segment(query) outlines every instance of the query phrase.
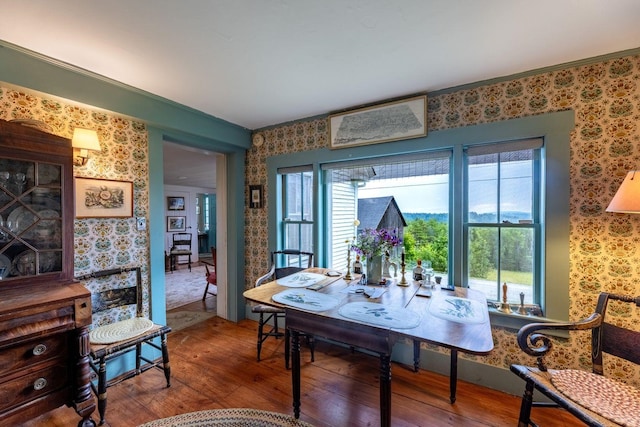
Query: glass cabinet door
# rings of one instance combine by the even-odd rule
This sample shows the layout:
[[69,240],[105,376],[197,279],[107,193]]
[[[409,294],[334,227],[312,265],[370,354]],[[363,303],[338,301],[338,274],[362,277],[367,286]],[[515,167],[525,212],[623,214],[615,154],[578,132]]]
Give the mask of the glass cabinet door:
[[62,215],[62,165],[49,163],[0,158],[0,280],[6,280],[62,271],[63,265],[62,258],[63,238]]

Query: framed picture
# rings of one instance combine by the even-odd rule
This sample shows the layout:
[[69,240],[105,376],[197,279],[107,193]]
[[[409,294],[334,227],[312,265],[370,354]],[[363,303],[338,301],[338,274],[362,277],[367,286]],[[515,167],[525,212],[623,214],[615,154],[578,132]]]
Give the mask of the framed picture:
[[178,232],[186,230],[186,216],[167,216],[167,232]]
[[250,208],[263,208],[263,190],[262,185],[249,185],[249,204]]
[[75,177],[75,212],[76,218],[109,217],[133,217],[133,183],[129,181],[121,181]]
[[330,149],[344,148],[426,136],[427,132],[427,99],[426,94],[406,99],[395,101],[331,115],[329,117]]
[[171,211],[180,210],[185,210],[185,198],[183,197],[167,197],[167,202],[168,210],[173,210]]

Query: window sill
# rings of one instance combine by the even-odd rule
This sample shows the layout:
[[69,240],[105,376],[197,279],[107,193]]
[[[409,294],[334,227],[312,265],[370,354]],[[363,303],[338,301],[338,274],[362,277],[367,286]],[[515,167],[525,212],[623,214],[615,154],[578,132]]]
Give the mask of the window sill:
[[[490,319],[492,327],[495,326],[502,327],[508,329],[518,330],[525,325],[532,323],[557,323],[559,322],[566,323],[566,321],[560,321],[543,317],[527,315],[523,315],[516,313],[504,313],[490,307],[489,310]],[[564,338],[568,338],[568,331],[544,331],[543,334]]]

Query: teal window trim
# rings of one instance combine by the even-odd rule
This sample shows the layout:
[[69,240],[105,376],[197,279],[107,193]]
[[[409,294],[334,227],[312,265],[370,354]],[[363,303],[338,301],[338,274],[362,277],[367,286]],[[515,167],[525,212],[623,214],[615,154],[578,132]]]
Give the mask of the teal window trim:
[[[546,161],[542,174],[543,186],[546,190],[544,200],[540,200],[545,211],[545,246],[541,259],[549,260],[541,271],[544,276],[545,288],[543,297],[547,319],[567,320],[569,312],[569,160],[570,134],[575,125],[574,111],[568,110],[559,112],[431,132],[425,137],[374,145],[332,150],[326,148],[269,157],[266,161],[269,200],[276,201],[269,204],[268,219],[268,234],[269,248],[275,248],[278,241],[277,225],[282,221],[278,216],[278,206],[282,206],[277,169],[312,164],[314,176],[315,225],[314,231],[317,265],[324,266],[327,261],[326,249],[323,245],[322,232],[326,223],[326,200],[320,191],[324,184],[320,171],[320,164],[345,160],[352,160],[440,149],[452,150],[452,169],[459,168],[452,175],[450,200],[452,257],[462,260],[463,240],[462,220],[464,195],[462,178],[463,158],[463,147],[468,145],[540,137],[545,139]],[[540,321],[544,319],[516,316],[503,316],[492,312],[492,324],[515,328],[533,320]],[[462,283],[462,263],[450,263],[452,276],[455,284]]]

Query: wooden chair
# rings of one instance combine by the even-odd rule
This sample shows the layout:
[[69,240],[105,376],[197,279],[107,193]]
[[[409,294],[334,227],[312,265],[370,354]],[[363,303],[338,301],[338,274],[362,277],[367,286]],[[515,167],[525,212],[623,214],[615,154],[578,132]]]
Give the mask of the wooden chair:
[[[282,331],[279,328],[279,320],[285,321],[285,310],[281,308],[268,305],[259,304],[252,307],[252,312],[259,314],[258,336],[257,343],[257,361],[260,361],[262,345],[267,338],[272,337],[276,338],[284,337],[285,341],[285,366],[289,370],[290,350],[290,341],[289,332],[284,326]],[[271,267],[269,272],[257,279],[255,285],[256,287],[268,282],[290,275],[313,266],[313,253],[296,250],[286,249],[271,252]],[[311,360],[314,361],[314,342],[312,336],[306,336],[311,352]],[[267,326],[271,320],[273,323],[272,328],[265,332],[265,326]]]
[[[168,387],[170,387],[170,369],[166,335],[171,331],[171,327],[155,324],[142,315],[142,305],[141,272],[139,267],[104,270],[76,277],[77,280],[97,279],[100,283],[100,287],[111,285],[115,280],[122,283],[116,288],[111,287],[99,292],[92,292],[93,329],[90,333],[90,366],[97,376],[97,387],[93,382],[91,386],[98,399],[98,407],[101,426],[104,422],[107,403],[107,388],[155,367],[163,370]],[[135,350],[135,368],[128,371],[107,381],[107,365],[109,361]],[[155,360],[148,359],[143,353],[143,346],[148,346],[161,352],[162,357]],[[124,320],[114,321],[112,319],[130,316]],[[114,280],[113,275],[123,276]],[[155,342],[158,337],[160,341],[160,346]],[[135,273],[135,281],[130,277]],[[131,313],[134,308],[136,313]]]
[[[640,297],[634,297],[600,293],[595,312],[587,318],[577,322],[563,323],[532,323],[521,328],[517,336],[518,344],[525,353],[537,357],[537,368],[514,364],[509,369],[526,381],[525,391],[522,399],[518,427],[537,426],[530,418],[532,407],[543,406],[552,406],[564,408],[586,424],[592,426],[620,425],[629,420],[634,420],[636,426],[640,416],[640,403],[637,398],[637,390],[618,381],[603,376],[603,354],[607,353],[640,365],[640,332],[615,325],[606,321],[606,312],[609,301],[619,301],[623,303],[633,303],[640,307]],[[563,369],[559,370],[548,369],[543,358],[552,351],[552,338],[537,332],[541,330],[591,330],[591,346],[592,372],[587,371]],[[549,398],[552,402],[533,402],[534,388]],[[634,408],[627,407],[611,402],[627,402]],[[616,396],[616,400],[612,399],[612,395]]]
[[[212,260],[212,264],[205,261],[201,261],[205,265],[206,275],[206,285],[202,300],[205,300],[207,294],[213,295],[217,295],[217,275],[216,271],[217,255],[217,251],[215,247],[211,245]],[[210,286],[213,287],[209,290]]]
[[174,271],[176,268],[177,257],[182,256],[188,256],[188,268],[191,272],[191,259],[192,251],[191,247],[192,243],[192,233],[174,233],[172,237],[172,246],[169,253],[170,257],[170,271]]

